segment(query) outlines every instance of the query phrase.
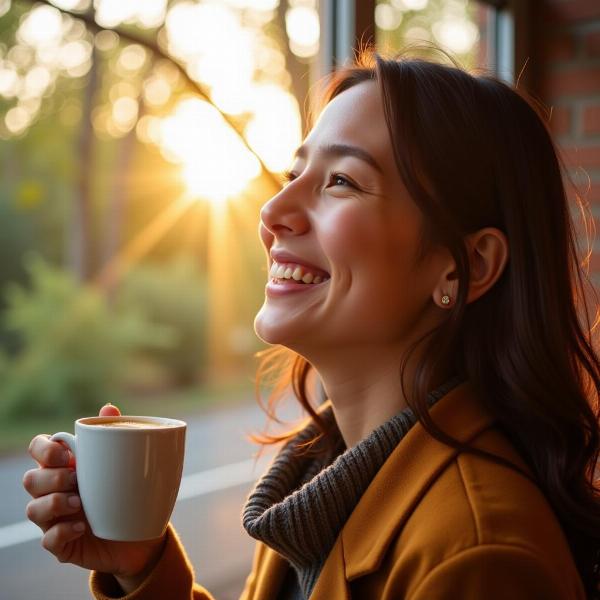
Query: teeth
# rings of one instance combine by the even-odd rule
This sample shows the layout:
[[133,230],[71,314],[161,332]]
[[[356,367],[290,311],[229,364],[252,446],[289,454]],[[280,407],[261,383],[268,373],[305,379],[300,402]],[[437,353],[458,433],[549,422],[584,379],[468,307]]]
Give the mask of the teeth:
[[284,279],[292,279],[296,281],[301,281],[306,284],[310,284],[312,283],[317,284],[330,278],[326,277],[315,275],[309,271],[304,271],[304,268],[298,265],[281,265],[273,261],[269,274],[271,278]]

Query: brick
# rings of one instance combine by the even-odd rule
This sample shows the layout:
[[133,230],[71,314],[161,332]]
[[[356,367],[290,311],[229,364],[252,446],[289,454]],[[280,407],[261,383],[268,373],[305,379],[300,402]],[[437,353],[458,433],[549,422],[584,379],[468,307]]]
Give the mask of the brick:
[[574,36],[567,32],[561,32],[544,38],[542,49],[544,59],[548,62],[565,61],[572,60],[575,56],[575,43]]
[[600,3],[596,0],[547,0],[544,4],[544,20],[554,23],[559,23],[596,19],[600,19]]
[[571,122],[572,112],[570,107],[553,107],[549,123],[551,132],[555,135],[563,135],[569,133],[571,129]]
[[586,56],[591,57],[600,57],[600,31],[596,31],[588,34],[584,39],[584,51]]
[[546,101],[552,100],[565,95],[583,95],[595,93],[600,93],[600,68],[596,67],[577,67],[575,68],[558,71],[546,71],[542,83],[542,94]]
[[590,146],[569,146],[561,145],[559,148],[565,161],[567,168],[576,169],[580,167],[587,168],[593,168],[600,169],[600,144],[596,145]]
[[600,104],[584,107],[582,122],[583,133],[586,135],[595,135],[600,134]]

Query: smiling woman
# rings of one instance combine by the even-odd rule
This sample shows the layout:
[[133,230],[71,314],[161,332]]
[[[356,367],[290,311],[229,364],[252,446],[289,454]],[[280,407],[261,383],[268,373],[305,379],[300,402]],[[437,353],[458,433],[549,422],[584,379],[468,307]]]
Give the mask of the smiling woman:
[[[309,414],[305,423],[285,434],[254,436],[261,443],[285,442],[243,507],[243,527],[258,541],[253,567],[242,596],[243,600],[389,600],[520,599],[575,600],[597,598],[600,537],[600,501],[594,473],[600,450],[598,402],[600,364],[594,348],[574,233],[556,151],[542,115],[522,93],[490,76],[473,76],[460,68],[403,56],[388,58],[366,53],[331,77],[320,114],[294,159],[286,185],[261,208],[259,230],[269,269],[264,303],[254,319],[256,334],[273,347],[264,353],[256,388],[267,373],[279,376],[269,400],[269,417],[278,399],[292,393]],[[96,599],[213,598],[195,579],[177,534],[171,525],[160,540],[120,548],[52,520],[74,511],[47,499],[57,485],[45,467],[27,477],[30,518],[47,528],[44,545],[60,559],[92,569],[91,589]],[[38,435],[31,452],[40,463],[55,467],[59,449]],[[321,404],[311,395],[315,380],[326,393]]]

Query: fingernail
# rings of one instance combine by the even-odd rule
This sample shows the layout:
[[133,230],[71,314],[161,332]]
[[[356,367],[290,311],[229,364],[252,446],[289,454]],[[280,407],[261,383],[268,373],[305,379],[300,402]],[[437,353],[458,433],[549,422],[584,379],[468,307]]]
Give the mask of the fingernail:
[[72,496],[69,496],[67,501],[70,507],[77,508],[81,505],[81,502],[79,496],[75,495],[70,495]]
[[85,530],[85,524],[82,522],[76,522],[73,526],[74,531],[81,532]]

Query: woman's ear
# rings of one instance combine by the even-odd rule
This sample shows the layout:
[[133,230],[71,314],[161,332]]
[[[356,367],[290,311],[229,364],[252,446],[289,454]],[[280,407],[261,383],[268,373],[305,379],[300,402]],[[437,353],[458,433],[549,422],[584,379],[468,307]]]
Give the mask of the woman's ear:
[[497,228],[487,227],[467,236],[466,242],[469,253],[470,270],[470,284],[467,299],[467,303],[474,301],[487,292],[501,276],[509,258],[509,248],[507,239],[504,233]]
[[[500,229],[488,227],[467,236],[465,240],[469,257],[470,271],[470,282],[467,303],[473,302],[487,292],[501,276],[509,257],[509,250],[507,238]],[[456,301],[459,283],[455,264],[453,260],[451,265],[442,273],[439,283],[434,293],[434,300],[437,305],[443,308],[450,308]]]

